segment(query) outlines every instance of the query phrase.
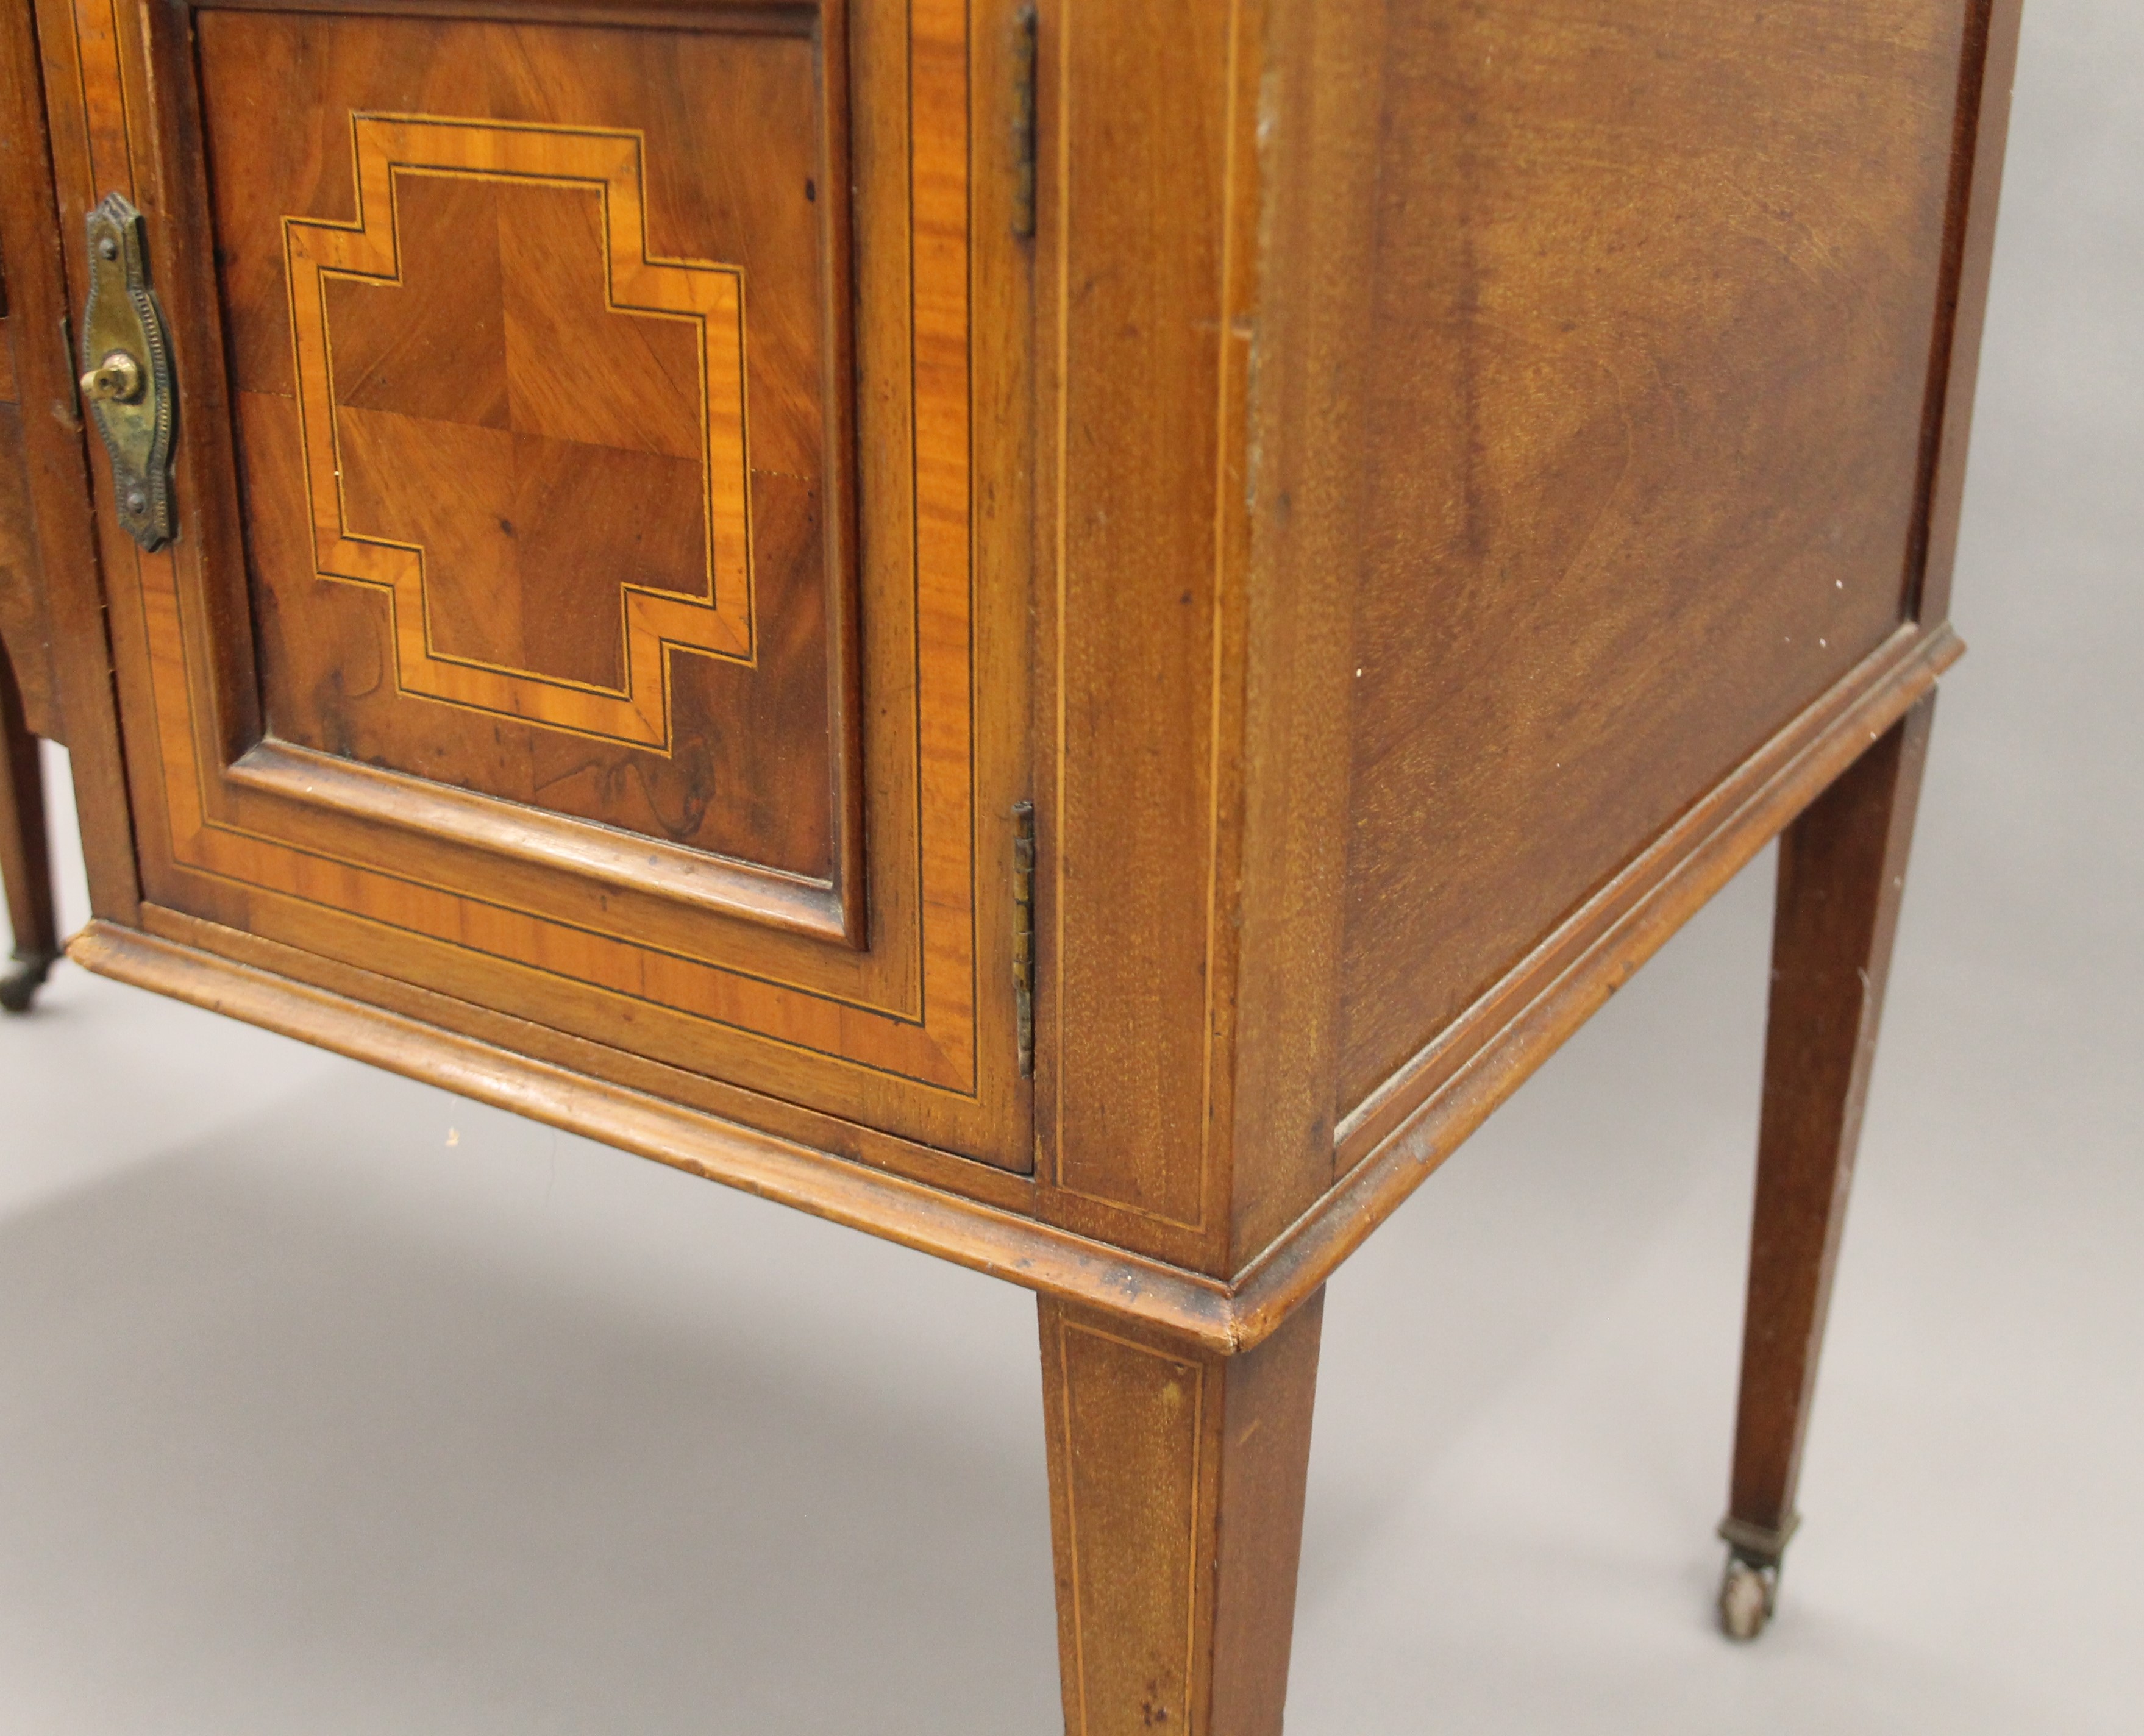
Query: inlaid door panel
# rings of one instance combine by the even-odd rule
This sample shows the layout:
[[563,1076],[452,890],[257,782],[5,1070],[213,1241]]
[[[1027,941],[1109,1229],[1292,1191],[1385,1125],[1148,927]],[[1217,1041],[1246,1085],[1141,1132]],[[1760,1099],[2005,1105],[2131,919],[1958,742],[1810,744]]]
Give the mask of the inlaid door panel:
[[1024,570],[977,531],[976,484],[1018,457],[972,416],[976,281],[1009,282],[970,144],[984,130],[964,0],[858,5],[412,3],[382,9],[38,0],[67,221],[118,191],[138,206],[180,384],[173,540],[142,549],[108,509],[102,527],[148,925],[236,951],[245,936],[386,977],[959,1153],[1025,1168],[1030,1144],[1011,1006],[1010,810],[1025,791]]

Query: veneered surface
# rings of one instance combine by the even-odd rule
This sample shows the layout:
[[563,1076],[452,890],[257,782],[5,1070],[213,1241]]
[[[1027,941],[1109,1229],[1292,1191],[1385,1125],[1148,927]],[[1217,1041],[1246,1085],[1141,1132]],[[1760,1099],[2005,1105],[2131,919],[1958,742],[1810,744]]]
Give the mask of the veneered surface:
[[[805,36],[628,31],[213,12],[199,19],[199,47],[231,367],[238,413],[264,710],[270,732],[303,745],[823,880],[837,869],[828,626],[823,227],[813,47]],[[641,132],[649,256],[736,265],[746,274],[756,662],[672,654],[668,754],[398,694],[381,594],[315,578],[309,554],[282,219],[353,220],[352,113],[424,114]],[[706,594],[694,360],[685,325],[603,310],[600,223],[592,191],[403,175],[399,178],[404,287],[334,281],[328,295],[351,528],[424,545],[435,645],[441,652],[607,687],[618,681],[620,584]]]
[[[227,959],[272,946],[276,972],[310,984],[357,969],[371,1007],[416,992],[449,1028],[497,1017],[588,1045],[575,1065],[604,1078],[654,1064],[708,1089],[833,1118],[903,1173],[1029,1163],[1025,1089],[1013,1072],[1010,899],[976,855],[1020,789],[1024,714],[1009,652],[1024,610],[1024,572],[999,560],[979,583],[971,490],[1011,501],[1005,421],[971,418],[970,363],[1005,344],[1002,292],[988,329],[970,321],[970,289],[1010,255],[1001,226],[975,221],[970,123],[990,137],[1001,84],[967,77],[973,46],[960,0],[917,0],[907,9],[696,8],[676,42],[643,16],[565,27],[423,25],[405,16],[312,15],[351,54],[320,65],[302,17],[271,20],[305,52],[252,57],[246,85],[276,84],[286,107],[350,101],[343,81],[409,93],[446,114],[342,116],[367,191],[362,215],[320,183],[320,208],[282,228],[299,270],[385,276],[370,219],[389,206],[386,161],[603,183],[615,222],[610,260],[621,304],[672,310],[677,288],[697,317],[739,319],[737,278],[709,212],[761,213],[777,231],[784,198],[816,208],[818,301],[760,293],[747,338],[757,356],[805,334],[826,347],[827,466],[863,472],[853,510],[821,513],[826,538],[864,553],[816,649],[838,670],[841,882],[822,889],[687,850],[663,851],[547,812],[258,737],[258,623],[245,563],[278,522],[224,468],[238,419],[294,410],[288,390],[226,391],[253,364],[298,389],[309,425],[325,391],[318,295],[247,303],[238,257],[165,242],[216,234],[215,196],[282,221],[196,126],[193,15],[122,12],[117,38],[47,1],[82,76],[66,81],[64,213],[76,223],[92,188],[117,186],[142,202],[187,402],[177,469],[196,534],[112,564],[113,658],[122,715],[145,775],[132,781],[149,927],[207,940]],[[752,397],[760,484],[783,459],[784,403]],[[259,148],[264,186],[330,130],[324,119]],[[768,768],[755,822],[826,793]],[[755,98],[749,68],[787,66],[797,53],[811,77]],[[697,607],[680,595],[633,595],[635,620]],[[145,87],[178,93],[168,128],[129,95]],[[785,186],[787,141],[809,135],[808,173]],[[772,621],[754,648],[763,671],[795,617]],[[425,42],[454,53],[395,82]],[[727,308],[692,299],[713,277],[730,285]],[[261,337],[271,328],[297,350],[295,369]],[[280,514],[285,537],[319,531]]]
[[1730,1517],[1764,1534],[1791,1531],[1803,1448],[1881,1017],[1935,702],[1931,694],[1878,742],[1784,833],[1780,841],[1760,1135]]
[[1358,1103],[1680,811],[1883,638],[1899,618],[1908,581],[1966,10],[1957,0],[1798,0],[1759,9],[1704,0],[1669,7],[1558,4],[1417,9],[1395,24],[1388,60],[1369,439],[1373,466],[1357,610],[1340,1108]]
[[[42,604],[42,587],[20,409],[7,399],[12,379],[0,374],[0,653],[10,656],[25,708],[33,727],[48,724],[57,716],[47,625]],[[0,323],[0,355],[7,352],[8,340],[6,325]]]
[[1042,290],[1060,389],[1055,547],[1057,804],[1043,825],[1057,856],[1056,1010],[1062,1044],[1055,1178],[1090,1222],[1115,1233],[1169,1234],[1202,1258],[1208,1223],[1208,1018],[1213,1008],[1213,865],[1222,824],[1215,771],[1223,650],[1238,524],[1230,503],[1240,487],[1242,378],[1248,351],[1243,248],[1250,170],[1238,3],[1200,0],[1151,16],[1134,10],[1058,8],[1049,25],[1061,44],[1051,121],[1060,145],[1041,200],[1051,278]]
[[1286,1690],[1323,1310],[1321,1292],[1258,1348],[1226,1358],[1046,1297],[1040,1307],[1065,1729],[1074,1736],[1109,1736],[1139,1730],[1182,1730],[1189,1736],[1279,1736]]
[[[325,285],[334,352],[345,520],[351,532],[423,545],[431,641],[439,654],[613,689],[624,685],[623,588],[630,584],[705,597],[710,593],[699,422],[698,338],[691,324],[606,308],[602,216],[597,189],[531,186],[465,176],[403,175],[397,186],[403,280],[399,285],[335,279]],[[435,479],[447,474],[460,485],[443,492]]]
[[19,403],[21,389],[14,351],[17,324],[7,315],[5,261],[0,259],[0,655],[9,656],[24,710],[32,730],[56,729],[57,708],[29,476],[29,461]]

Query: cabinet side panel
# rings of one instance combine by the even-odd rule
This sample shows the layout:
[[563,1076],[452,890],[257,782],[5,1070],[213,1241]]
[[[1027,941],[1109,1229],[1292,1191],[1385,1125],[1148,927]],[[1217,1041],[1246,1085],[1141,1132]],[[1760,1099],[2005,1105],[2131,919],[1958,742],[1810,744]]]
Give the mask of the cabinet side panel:
[[1667,823],[1893,631],[1909,598],[1963,59],[1980,47],[1977,0],[1793,0],[1774,6],[1556,0],[1542,6],[1396,9],[1388,55],[1369,434],[1372,464],[1357,609],[1341,1109],[1357,1104]]

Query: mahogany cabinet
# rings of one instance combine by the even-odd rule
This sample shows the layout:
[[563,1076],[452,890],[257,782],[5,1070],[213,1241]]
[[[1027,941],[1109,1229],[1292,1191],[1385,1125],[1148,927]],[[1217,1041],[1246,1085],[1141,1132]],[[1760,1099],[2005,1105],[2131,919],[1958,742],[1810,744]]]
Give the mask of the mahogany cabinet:
[[1938,674],[1957,653],[1947,603],[2017,12],[2007,0],[0,0],[0,613],[5,859],[22,1004],[55,953],[33,734],[70,747],[96,918],[68,946],[77,962],[998,1274],[1039,1294],[1069,1728],[1268,1733],[1280,1726],[1323,1283],[1353,1247],[1714,890],[1785,832],[1725,1619],[1746,1637],[1770,1611]]

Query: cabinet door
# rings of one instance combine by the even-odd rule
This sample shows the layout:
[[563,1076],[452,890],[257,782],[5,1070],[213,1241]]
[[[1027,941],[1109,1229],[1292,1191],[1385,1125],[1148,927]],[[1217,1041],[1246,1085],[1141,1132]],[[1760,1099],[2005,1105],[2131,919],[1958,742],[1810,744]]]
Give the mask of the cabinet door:
[[741,5],[732,0],[236,4],[37,0],[77,294],[100,270],[84,228],[140,211],[139,245],[168,328],[177,407],[167,530],[157,487],[103,467],[101,525],[149,929],[390,1005],[498,1037],[498,1014],[573,1040],[573,1064],[745,1114],[782,1104],[1017,1168],[1030,1148],[1013,992],[1012,807],[1025,789],[1025,531],[975,501],[1017,498],[1022,416],[978,417],[977,355],[1020,290],[1003,161],[970,149],[987,129],[965,0]]

